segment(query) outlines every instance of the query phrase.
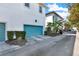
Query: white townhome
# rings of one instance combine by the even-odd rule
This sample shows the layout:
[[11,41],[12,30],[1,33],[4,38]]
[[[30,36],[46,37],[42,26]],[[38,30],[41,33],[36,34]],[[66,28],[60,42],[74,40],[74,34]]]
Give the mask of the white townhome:
[[[52,23],[57,20],[63,21],[62,22],[63,24],[64,19],[58,14],[54,11],[51,12],[47,13],[46,16],[45,27],[47,27],[47,25],[49,22],[53,22]],[[63,25],[62,23],[63,27],[65,26]]]
[[44,34],[45,26],[45,5],[40,3],[0,3],[0,41],[4,41],[7,40],[7,31],[24,31],[28,33],[25,35],[29,36],[42,35]]

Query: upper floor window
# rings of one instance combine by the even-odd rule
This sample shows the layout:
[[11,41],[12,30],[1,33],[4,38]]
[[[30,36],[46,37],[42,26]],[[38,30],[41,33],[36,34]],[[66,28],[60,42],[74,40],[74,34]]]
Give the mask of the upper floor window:
[[53,18],[53,24],[55,20],[55,19],[54,15]]
[[30,3],[25,3],[25,6],[30,7],[29,4]]
[[43,7],[39,6],[39,12],[42,13],[42,8]]
[[57,16],[55,14],[53,17],[53,21],[57,21]]

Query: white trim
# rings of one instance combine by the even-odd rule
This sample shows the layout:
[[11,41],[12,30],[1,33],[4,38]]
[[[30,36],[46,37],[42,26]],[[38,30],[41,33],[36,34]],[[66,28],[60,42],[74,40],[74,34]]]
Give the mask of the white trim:
[[8,40],[7,35],[7,23],[5,23],[5,41]]

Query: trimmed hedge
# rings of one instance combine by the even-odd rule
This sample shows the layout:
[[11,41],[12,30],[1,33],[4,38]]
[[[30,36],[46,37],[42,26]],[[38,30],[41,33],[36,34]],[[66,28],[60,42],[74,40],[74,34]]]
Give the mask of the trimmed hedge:
[[14,41],[13,36],[15,32],[16,38],[17,39],[20,37],[22,37],[23,40],[25,40],[25,34],[27,34],[23,31],[9,31],[7,32],[8,40],[12,41],[13,39]]
[[8,31],[7,34],[8,40],[12,41],[13,39],[13,31]]
[[22,37],[22,39],[25,39],[25,32],[23,31],[15,31],[16,35],[16,39],[20,37]]

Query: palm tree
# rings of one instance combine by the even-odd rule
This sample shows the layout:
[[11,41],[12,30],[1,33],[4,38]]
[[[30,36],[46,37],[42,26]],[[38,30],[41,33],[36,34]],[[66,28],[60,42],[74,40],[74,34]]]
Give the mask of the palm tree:
[[57,33],[61,28],[62,30],[63,25],[62,27],[62,21],[60,20],[56,20],[58,21],[54,21],[52,28],[53,26],[53,32]]
[[49,22],[47,26],[47,30],[50,34],[52,32],[53,33],[57,33],[63,26],[62,25],[62,21],[61,20],[57,20],[53,22]]

